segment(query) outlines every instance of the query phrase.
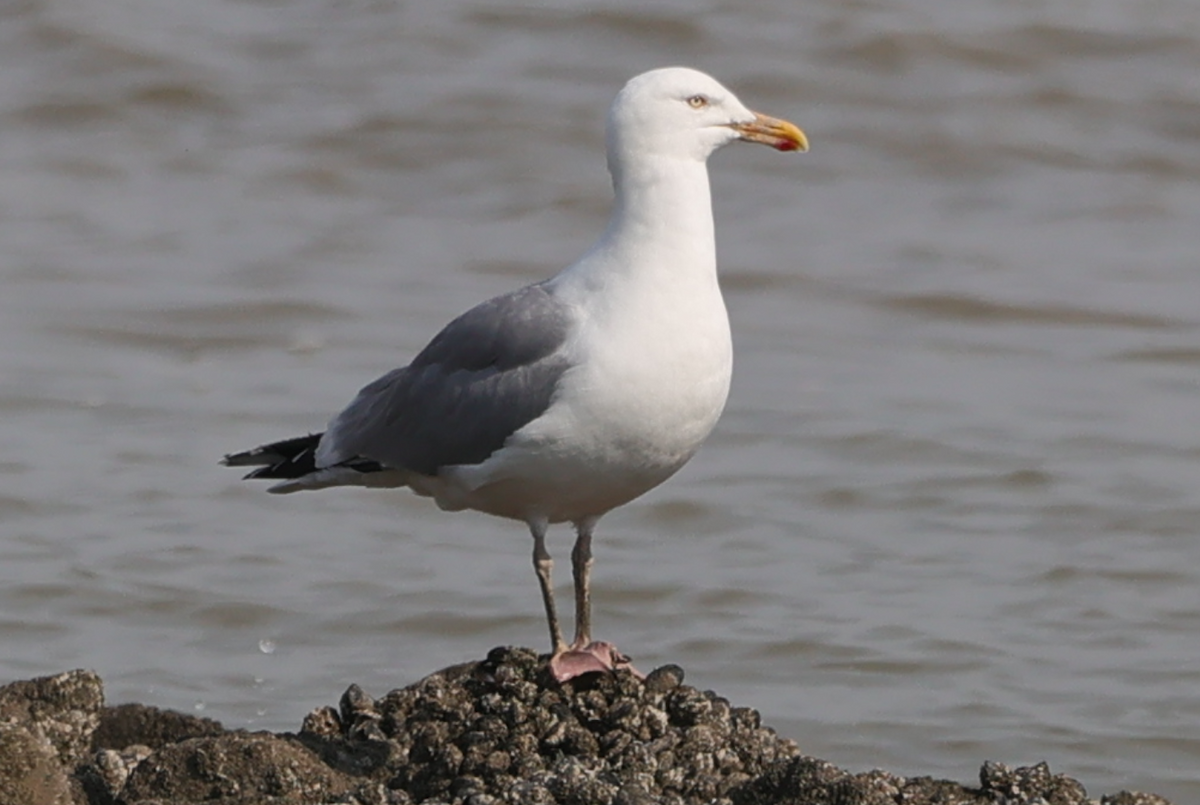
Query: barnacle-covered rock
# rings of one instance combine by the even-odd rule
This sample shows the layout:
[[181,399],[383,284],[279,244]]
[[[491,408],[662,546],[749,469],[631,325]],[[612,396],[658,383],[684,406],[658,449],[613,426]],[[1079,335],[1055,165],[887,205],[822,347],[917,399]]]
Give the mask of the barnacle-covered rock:
[[124,750],[128,747],[138,745],[155,749],[191,738],[214,736],[226,732],[221,723],[212,719],[204,718],[140,704],[123,704],[104,708],[100,712],[99,724],[92,737],[92,745],[94,749]]
[[56,675],[15,682],[0,687],[0,720],[19,724],[32,733],[47,740],[57,753],[61,762],[69,768],[82,760],[90,751],[93,735],[100,723],[104,703],[102,683],[98,675],[91,671],[75,670]]
[[70,782],[54,748],[46,738],[16,723],[0,722],[0,789],[5,805],[72,805],[72,796]]
[[271,797],[286,797],[295,804],[327,803],[354,787],[353,779],[322,762],[319,757],[296,741],[266,733],[228,732],[220,736],[190,739],[161,748],[139,763],[129,776],[119,799],[129,803],[144,801],[196,802],[225,799],[230,801],[261,802]]
[[336,706],[319,707],[304,718],[298,734],[228,732],[216,722],[139,705],[104,708],[99,679],[85,671],[0,687],[0,761],[0,792],[20,805],[381,805],[1005,805],[1171,805],[1158,796],[1126,792],[1089,801],[1081,784],[1040,765],[1014,769],[995,762],[983,765],[978,789],[925,777],[904,778],[882,771],[853,774],[822,760],[801,755],[795,743],[764,727],[759,713],[684,683],[684,671],[674,664],[655,669],[642,679],[625,670],[610,674],[591,674],[560,684],[548,674],[546,659],[525,648],[496,648],[483,661],[453,666],[377,698],[351,684]]

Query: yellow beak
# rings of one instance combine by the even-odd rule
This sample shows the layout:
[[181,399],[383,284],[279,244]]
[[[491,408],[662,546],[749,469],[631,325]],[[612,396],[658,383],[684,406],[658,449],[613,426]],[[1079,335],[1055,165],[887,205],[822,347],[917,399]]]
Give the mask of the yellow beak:
[[765,144],[781,151],[797,151],[804,152],[809,149],[807,137],[801,129],[792,122],[756,113],[755,120],[746,123],[730,124],[731,128],[738,132],[742,140]]

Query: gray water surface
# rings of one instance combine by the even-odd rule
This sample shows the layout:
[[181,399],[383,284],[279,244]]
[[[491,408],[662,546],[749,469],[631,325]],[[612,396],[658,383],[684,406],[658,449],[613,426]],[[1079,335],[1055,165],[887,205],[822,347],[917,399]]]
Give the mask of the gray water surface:
[[[339,490],[277,498],[216,464],[223,453],[320,428],[365,382],[410,358],[445,321],[485,297],[551,275],[585,249],[603,226],[610,194],[603,158],[602,116],[620,84],[642,69],[683,63],[712,72],[752,107],[803,125],[814,149],[800,158],[738,145],[712,159],[720,260],[735,334],[736,378],[728,411],[708,445],[675,479],[600,523],[595,578],[596,629],[647,668],[678,662],[693,683],[754,707],[805,751],[844,766],[973,779],[982,759],[1049,763],[1100,793],[1127,787],[1200,802],[1200,19],[1193,0],[745,1],[567,3],[181,0],[13,0],[0,9],[0,680],[89,666],[104,676],[110,702],[133,700],[217,717],[231,727],[289,729],[355,681],[375,695],[500,644],[547,645],[525,527],[475,514],[447,514],[404,492]],[[571,536],[560,528],[552,540],[563,582]]]

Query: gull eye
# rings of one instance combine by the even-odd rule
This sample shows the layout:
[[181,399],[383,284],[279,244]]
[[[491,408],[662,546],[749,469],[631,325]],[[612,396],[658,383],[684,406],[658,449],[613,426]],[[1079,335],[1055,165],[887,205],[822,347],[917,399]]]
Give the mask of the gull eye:
[[707,107],[710,102],[708,98],[700,93],[687,98],[687,102],[690,107],[694,109],[701,109]]

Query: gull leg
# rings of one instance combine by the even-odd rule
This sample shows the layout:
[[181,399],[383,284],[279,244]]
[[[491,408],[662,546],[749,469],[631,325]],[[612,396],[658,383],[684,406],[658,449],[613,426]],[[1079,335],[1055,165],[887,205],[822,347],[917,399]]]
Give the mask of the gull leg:
[[561,630],[556,610],[551,575],[553,561],[545,546],[545,537],[549,522],[544,518],[538,518],[527,521],[534,540],[533,562],[539,581],[552,642],[552,650],[555,656],[565,652],[567,648]]
[[577,539],[572,551],[572,564],[575,598],[575,635],[572,644],[572,649],[579,649],[591,643],[590,590],[590,572],[593,562],[591,547],[592,535],[596,520],[588,519],[577,523]]
[[575,523],[578,537],[572,552],[572,565],[575,593],[575,636],[570,647],[561,652],[556,651],[550,660],[550,670],[554,677],[561,682],[589,673],[598,672],[612,672],[619,668],[628,668],[641,677],[612,643],[591,640],[590,595],[590,572],[593,562],[591,548],[592,534],[598,518],[589,518]]

